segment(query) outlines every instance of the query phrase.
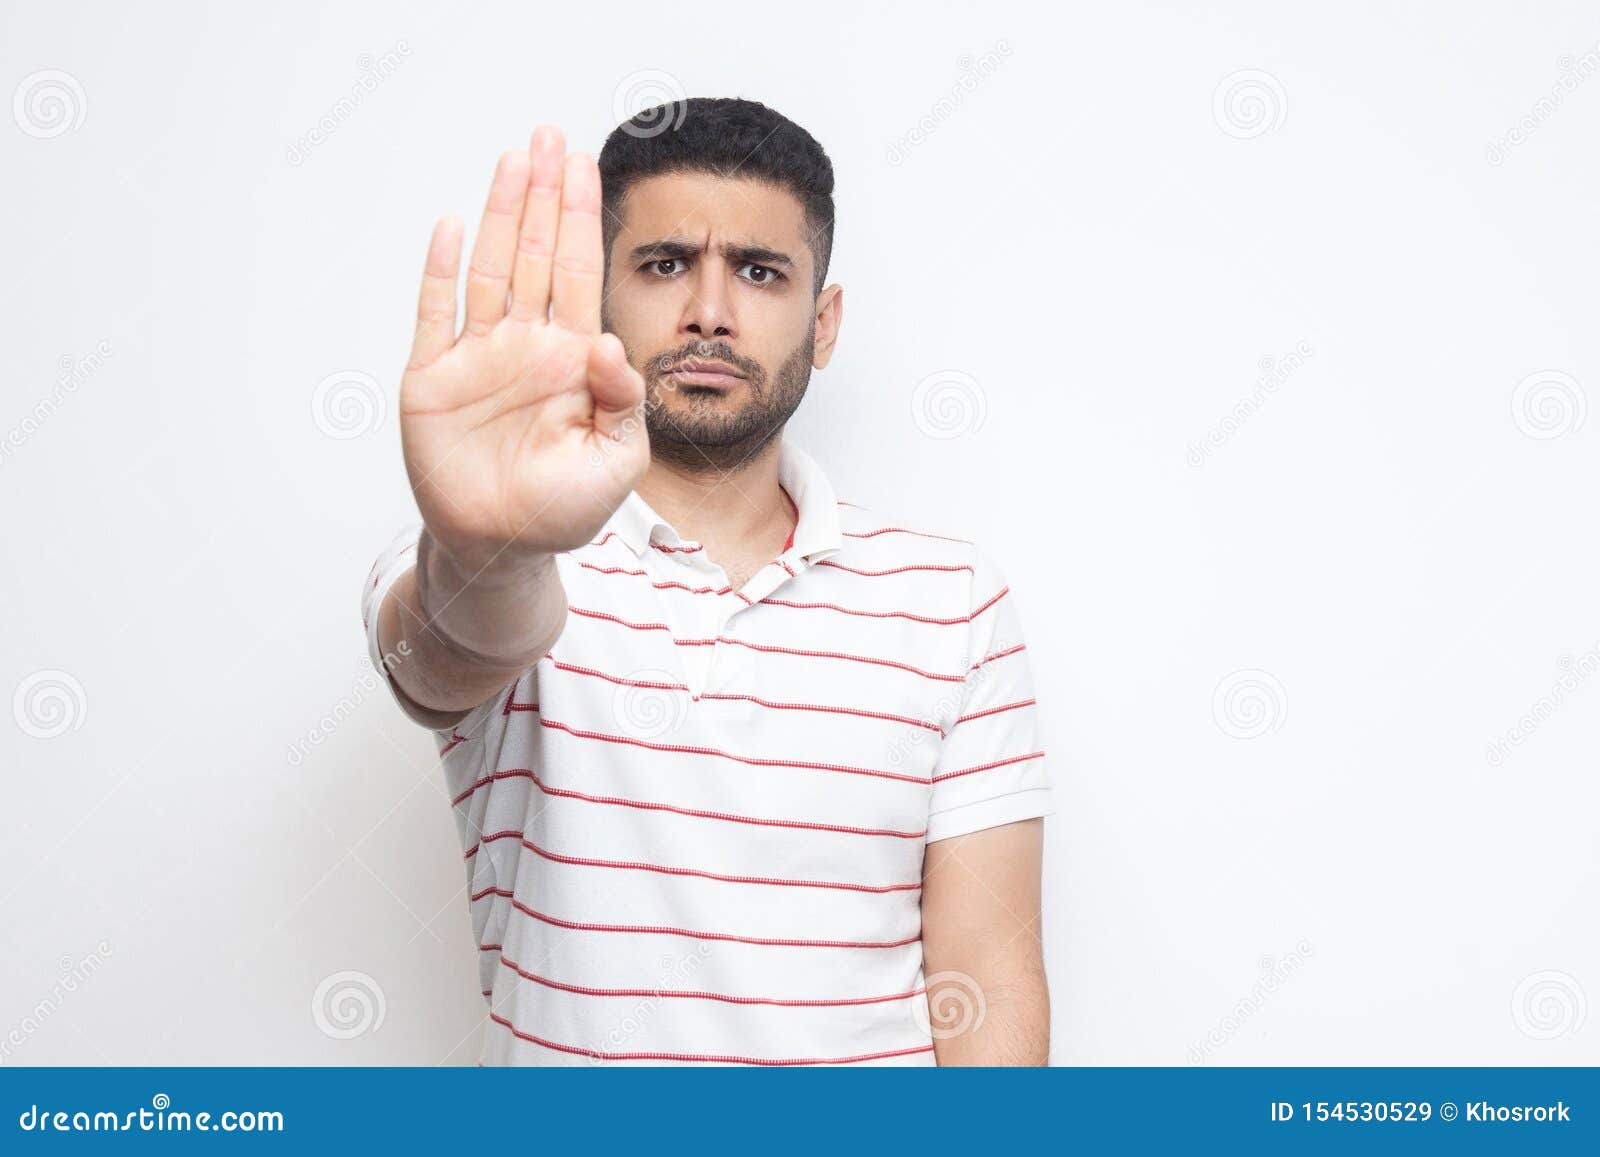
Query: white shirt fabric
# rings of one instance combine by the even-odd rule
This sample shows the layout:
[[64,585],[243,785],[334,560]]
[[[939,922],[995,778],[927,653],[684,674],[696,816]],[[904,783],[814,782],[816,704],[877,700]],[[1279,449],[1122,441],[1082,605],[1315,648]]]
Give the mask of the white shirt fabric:
[[[460,836],[489,1019],[480,1064],[935,1064],[921,953],[920,885],[925,843],[1052,813],[1029,667],[1015,602],[995,564],[970,542],[916,530],[838,500],[813,459],[782,441],[779,480],[799,511],[791,546],[734,592],[721,568],[631,493],[593,543],[557,557],[570,608],[564,632],[543,660],[453,728],[435,734]],[[419,524],[400,533],[364,583],[363,613],[372,660],[383,671],[376,614],[388,587],[413,564]]]

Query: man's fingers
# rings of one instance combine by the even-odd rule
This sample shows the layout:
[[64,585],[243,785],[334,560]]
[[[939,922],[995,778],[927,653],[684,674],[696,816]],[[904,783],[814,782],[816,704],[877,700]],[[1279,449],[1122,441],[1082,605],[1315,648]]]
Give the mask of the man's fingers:
[[555,322],[575,332],[598,334],[600,329],[600,310],[603,275],[601,215],[601,189],[598,167],[593,157],[574,153],[566,158],[552,282],[552,317]]
[[457,283],[464,226],[460,219],[452,216],[440,219],[435,225],[430,241],[419,297],[416,326],[409,368],[420,368],[431,363],[450,349],[455,339]]
[[504,317],[516,246],[517,233],[528,186],[529,160],[526,151],[505,152],[498,164],[475,242],[467,279],[465,332],[477,335],[485,333]]
[[621,342],[614,334],[604,333],[591,345],[586,370],[588,388],[594,403],[593,425],[600,436],[622,440],[643,432],[645,390],[642,377],[628,362]]
[[556,244],[561,203],[565,144],[563,134],[555,126],[539,126],[534,132],[530,150],[531,160],[530,181],[520,229],[511,286],[511,317],[521,321],[545,321],[548,314],[552,265]]

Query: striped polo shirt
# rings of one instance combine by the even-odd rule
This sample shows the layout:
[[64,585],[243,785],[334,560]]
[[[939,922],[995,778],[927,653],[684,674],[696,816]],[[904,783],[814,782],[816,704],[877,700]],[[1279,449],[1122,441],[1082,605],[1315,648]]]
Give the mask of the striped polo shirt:
[[[970,542],[924,531],[839,500],[813,459],[783,440],[778,475],[799,516],[788,546],[738,591],[709,557],[631,493],[593,542],[556,558],[570,607],[563,633],[544,658],[452,729],[434,732],[460,838],[487,1019],[480,1064],[935,1064],[921,949],[920,889],[925,843],[1052,812],[1028,662],[1014,599],[994,563]],[[400,533],[364,583],[363,612],[372,659],[381,671],[376,612],[388,587],[412,565],[420,523]]]

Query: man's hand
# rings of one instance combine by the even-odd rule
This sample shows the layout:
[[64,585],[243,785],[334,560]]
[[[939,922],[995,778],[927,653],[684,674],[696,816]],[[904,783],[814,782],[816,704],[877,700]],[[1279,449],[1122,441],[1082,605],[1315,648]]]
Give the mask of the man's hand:
[[630,493],[650,462],[643,417],[644,383],[615,336],[599,332],[603,270],[600,180],[595,160],[583,154],[566,157],[560,130],[541,125],[528,152],[510,151],[499,160],[467,275],[465,326],[456,334],[456,291],[462,243],[461,222],[447,217],[434,227],[421,290],[413,349],[400,388],[400,421],[405,464],[424,524],[415,567],[393,583],[380,610],[378,629],[383,652],[408,656],[389,672],[421,721],[448,727],[542,657],[564,628],[567,601],[552,556],[588,543]]
[[542,125],[533,135],[531,150],[507,152],[497,167],[468,270],[463,331],[456,336],[456,291],[462,240],[460,221],[446,217],[434,229],[422,286],[414,344],[400,390],[400,422],[406,466],[426,530],[461,571],[516,570],[536,559],[589,542],[638,482],[649,463],[648,438],[639,414],[644,398],[644,379],[628,364],[619,339],[599,332],[603,269],[600,178],[595,160],[579,153],[565,158],[561,131]]

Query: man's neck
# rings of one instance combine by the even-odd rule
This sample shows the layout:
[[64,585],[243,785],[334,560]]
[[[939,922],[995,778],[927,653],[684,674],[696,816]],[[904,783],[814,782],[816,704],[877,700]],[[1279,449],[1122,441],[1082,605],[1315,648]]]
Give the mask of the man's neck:
[[710,469],[703,473],[686,471],[676,464],[654,459],[636,489],[640,496],[686,540],[705,544],[709,556],[722,563],[749,552],[774,558],[796,524],[797,510],[779,483],[780,436],[729,474]]

